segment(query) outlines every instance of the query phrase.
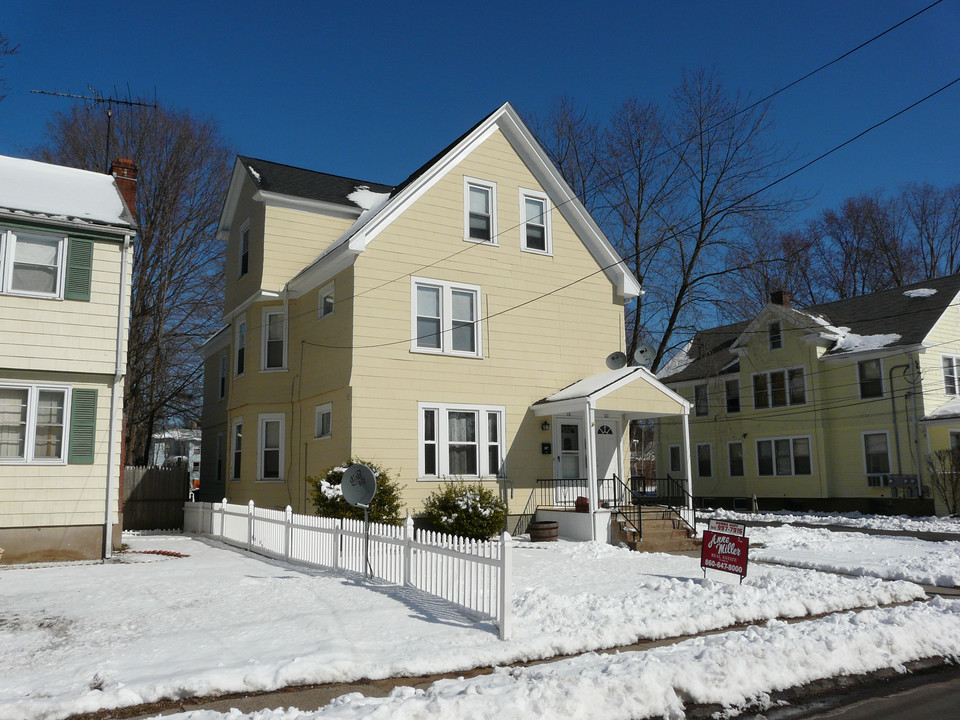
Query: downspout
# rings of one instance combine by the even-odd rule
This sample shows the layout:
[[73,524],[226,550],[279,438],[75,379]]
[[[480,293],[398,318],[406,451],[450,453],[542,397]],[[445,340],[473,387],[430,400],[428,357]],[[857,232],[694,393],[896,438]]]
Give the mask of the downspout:
[[107,477],[105,497],[105,510],[103,559],[109,559],[112,555],[112,534],[113,530],[112,513],[113,498],[112,489],[116,474],[116,468],[118,464],[116,441],[117,412],[124,373],[123,353],[124,348],[127,290],[127,262],[131,241],[131,235],[125,235],[121,255],[121,267],[118,306],[117,337],[116,342],[114,375],[111,393],[108,439]]
[[910,367],[909,363],[894,366],[890,368],[888,372],[890,392],[892,418],[895,438],[895,443],[897,458],[897,474],[902,476],[902,464],[898,425],[896,412],[895,395],[893,384],[893,371],[899,369],[906,369]]

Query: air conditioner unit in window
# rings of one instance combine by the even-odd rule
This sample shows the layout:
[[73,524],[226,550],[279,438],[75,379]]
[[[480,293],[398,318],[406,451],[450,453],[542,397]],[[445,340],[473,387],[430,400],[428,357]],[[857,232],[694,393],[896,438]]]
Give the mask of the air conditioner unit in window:
[[868,487],[884,487],[889,485],[889,477],[884,474],[867,475],[867,483]]

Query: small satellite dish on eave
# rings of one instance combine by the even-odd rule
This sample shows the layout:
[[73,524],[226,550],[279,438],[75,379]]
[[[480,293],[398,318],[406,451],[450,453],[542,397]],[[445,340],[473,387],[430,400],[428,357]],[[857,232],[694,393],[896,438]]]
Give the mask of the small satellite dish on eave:
[[653,361],[655,354],[655,350],[652,345],[644,344],[637,347],[633,356],[634,360],[638,365],[649,368]]
[[609,369],[614,370],[622,368],[627,364],[627,358],[626,354],[620,351],[616,351],[607,356],[606,360],[606,364]]

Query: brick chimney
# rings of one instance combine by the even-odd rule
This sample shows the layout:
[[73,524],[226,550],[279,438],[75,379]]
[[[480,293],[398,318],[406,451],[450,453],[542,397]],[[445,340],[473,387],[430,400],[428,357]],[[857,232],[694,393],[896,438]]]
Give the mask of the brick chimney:
[[126,204],[132,215],[136,218],[136,185],[138,174],[138,169],[136,165],[132,160],[124,158],[118,158],[113,163],[111,167],[111,174],[115,179],[119,190]]
[[791,307],[792,299],[791,292],[784,290],[777,290],[770,293],[770,303],[786,307]]

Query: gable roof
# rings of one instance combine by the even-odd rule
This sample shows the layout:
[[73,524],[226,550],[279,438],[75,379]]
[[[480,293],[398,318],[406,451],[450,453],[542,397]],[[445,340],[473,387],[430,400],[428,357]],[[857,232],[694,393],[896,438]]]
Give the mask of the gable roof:
[[[824,356],[842,356],[868,350],[898,351],[921,344],[937,322],[960,295],[960,273],[861,296],[808,307],[802,310],[769,304],[752,320],[700,331],[694,337],[686,357],[678,361],[678,369],[659,376],[662,382],[676,383],[714,376],[738,359],[735,349],[745,337],[759,326],[759,321],[774,315],[791,319],[794,324],[818,336],[831,346]],[[868,342],[874,338],[879,342]]]
[[[603,233],[509,103],[504,103],[396,186],[358,181],[242,157],[238,159],[221,217],[220,234],[229,231],[230,217],[239,197],[242,168],[261,192],[271,192],[312,202],[328,203],[351,208],[357,219],[349,229],[325,248],[318,257],[290,281],[290,286],[303,285],[305,290],[316,278],[319,268],[341,262],[344,254],[358,254],[395,218],[453,168],[469,152],[497,130],[503,134],[551,199],[554,205],[572,227],[620,295],[627,298],[638,296],[642,292],[639,284]],[[364,186],[377,196],[363,205],[350,201],[347,196]]]
[[0,213],[32,219],[91,226],[111,226],[133,230],[134,220],[123,199],[112,175],[0,155]]

